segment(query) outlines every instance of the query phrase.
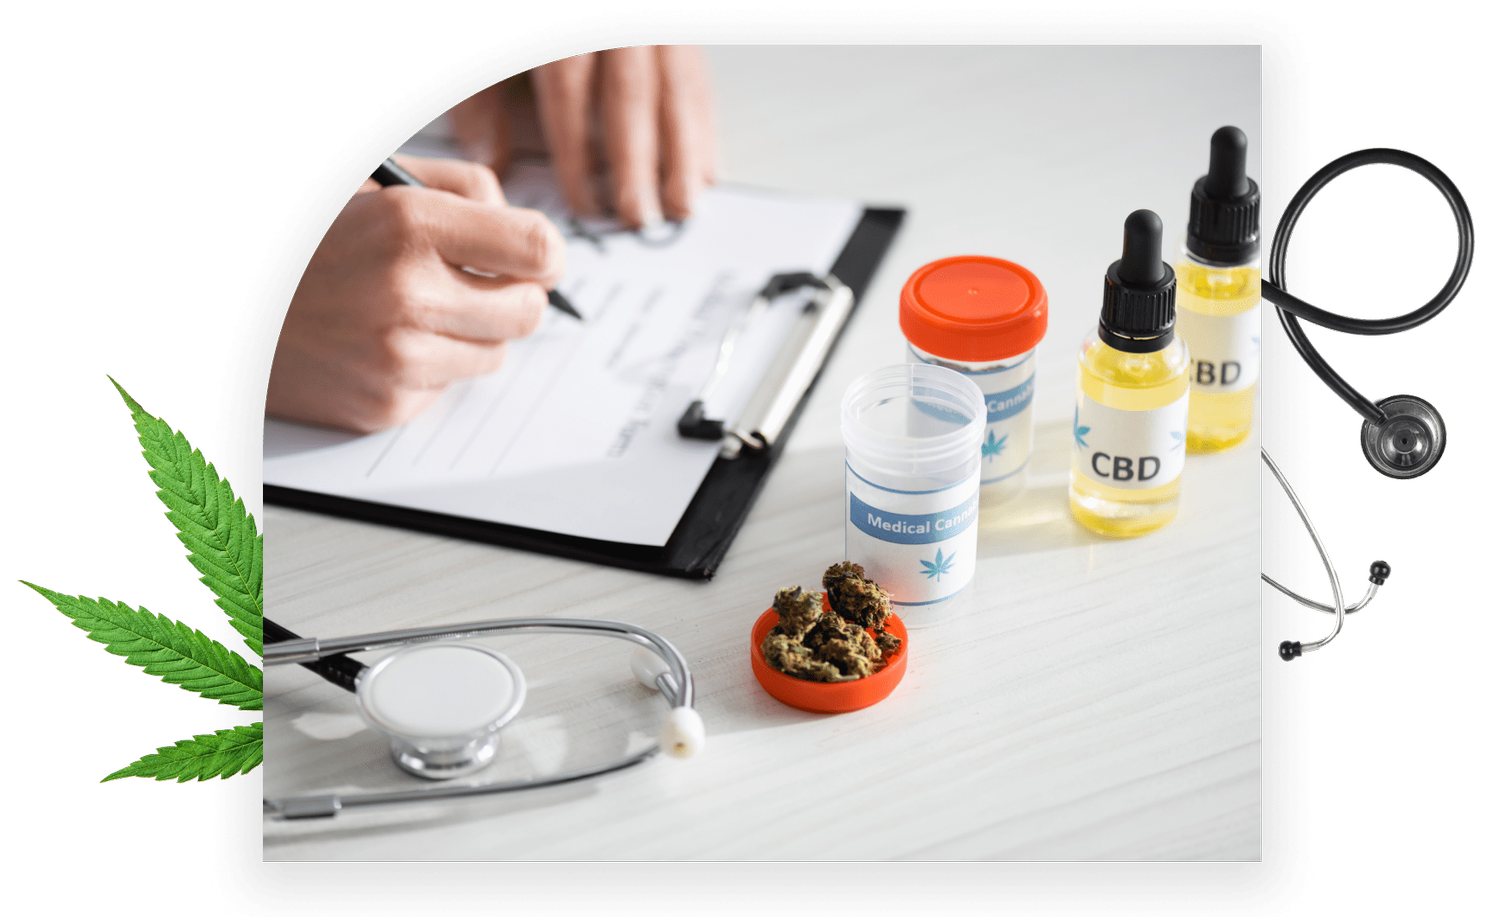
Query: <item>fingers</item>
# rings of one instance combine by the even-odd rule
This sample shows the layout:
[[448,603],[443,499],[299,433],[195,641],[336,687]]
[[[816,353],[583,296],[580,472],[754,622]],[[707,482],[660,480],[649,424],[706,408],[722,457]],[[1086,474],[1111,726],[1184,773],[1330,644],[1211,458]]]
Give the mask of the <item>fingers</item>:
[[601,211],[593,186],[590,146],[590,98],[596,62],[596,55],[588,54],[557,61],[532,70],[532,83],[543,133],[550,153],[554,170],[569,207],[579,216],[597,216]]
[[[392,187],[355,195],[336,218],[311,258],[290,304],[274,358],[267,411],[299,421],[367,432],[407,422],[451,382],[493,372],[501,366],[506,340],[526,336],[536,330],[546,310],[546,288],[562,276],[564,248],[560,234],[540,212],[505,206],[491,170],[471,163],[411,159],[401,164],[434,188]],[[469,267],[499,276],[477,276],[460,268]]]
[[378,195],[360,195],[362,212],[373,241],[389,258],[422,260],[435,255],[454,268],[468,268],[514,280],[534,280],[550,288],[562,278],[565,266],[565,243],[560,233],[542,213],[533,210],[476,201],[428,188],[395,187],[382,189]]
[[509,119],[502,85],[498,84],[482,90],[454,106],[448,113],[450,127],[465,159],[488,167],[497,175],[503,174],[509,163],[512,147]]
[[511,207],[496,207],[459,201],[428,224],[429,236],[440,256],[450,264],[512,279],[534,280],[550,288],[563,278],[565,263],[565,242],[556,227],[540,211]]
[[656,48],[648,46],[605,51],[599,55],[601,72],[600,106],[604,129],[606,155],[610,168],[615,209],[622,221],[631,226],[648,226],[660,222],[662,217],[657,178],[660,151],[658,146],[659,78]]
[[711,119],[711,103],[706,60],[700,48],[686,46],[661,46],[656,49],[660,73],[662,153],[663,178],[661,200],[666,216],[677,221],[691,216],[694,199],[703,186],[712,182],[714,173],[714,155]]
[[383,388],[399,391],[439,390],[457,381],[495,372],[503,365],[506,348],[504,341],[480,342],[459,339],[408,328],[391,329],[380,341],[374,366],[376,378],[384,382]]
[[547,307],[547,290],[541,284],[475,276],[464,272],[453,272],[454,276],[446,278],[416,278],[405,298],[402,321],[415,329],[478,343],[495,343],[528,336],[540,325]]
[[495,171],[485,165],[457,160],[421,158],[397,155],[395,161],[430,188],[452,192],[470,200],[496,205],[503,205],[505,200]]

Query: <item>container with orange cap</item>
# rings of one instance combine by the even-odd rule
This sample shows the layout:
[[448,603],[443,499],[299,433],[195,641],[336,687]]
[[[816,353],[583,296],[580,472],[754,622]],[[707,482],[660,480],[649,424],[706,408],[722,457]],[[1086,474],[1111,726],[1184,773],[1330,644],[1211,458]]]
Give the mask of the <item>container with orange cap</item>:
[[1031,453],[1035,350],[1047,330],[1047,294],[1035,274],[1015,263],[987,256],[969,255],[941,259],[922,266],[909,277],[900,295],[900,325],[909,346],[909,360],[940,365],[964,374],[978,385],[985,398],[988,422],[981,448],[981,494],[986,504],[1011,499],[1025,489],[1025,472]]

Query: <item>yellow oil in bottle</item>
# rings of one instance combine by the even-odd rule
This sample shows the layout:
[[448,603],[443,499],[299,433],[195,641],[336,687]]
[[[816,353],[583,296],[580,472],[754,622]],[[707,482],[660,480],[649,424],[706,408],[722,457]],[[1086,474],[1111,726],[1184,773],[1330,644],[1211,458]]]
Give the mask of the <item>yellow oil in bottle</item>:
[[[1095,334],[1084,345],[1079,356],[1078,392],[1107,407],[1132,411],[1144,411],[1164,407],[1182,398],[1188,391],[1188,348],[1176,337],[1165,348],[1149,353],[1127,353],[1108,346]],[[1080,451],[1074,450],[1075,462],[1070,471],[1070,507],[1076,521],[1099,534],[1116,537],[1133,537],[1153,531],[1169,523],[1177,512],[1180,487],[1180,474],[1161,486],[1144,489],[1129,489],[1104,485],[1087,477],[1076,465]]]
[[[1223,319],[1253,310],[1260,301],[1261,272],[1257,263],[1233,266],[1215,266],[1184,256],[1175,265],[1179,330],[1191,350],[1194,319],[1182,320],[1183,312],[1192,313],[1199,322]],[[1232,447],[1245,439],[1252,428],[1257,383],[1252,382],[1245,388],[1225,393],[1213,392],[1212,386],[1194,385],[1191,392],[1187,432],[1187,450],[1193,453],[1211,453]]]

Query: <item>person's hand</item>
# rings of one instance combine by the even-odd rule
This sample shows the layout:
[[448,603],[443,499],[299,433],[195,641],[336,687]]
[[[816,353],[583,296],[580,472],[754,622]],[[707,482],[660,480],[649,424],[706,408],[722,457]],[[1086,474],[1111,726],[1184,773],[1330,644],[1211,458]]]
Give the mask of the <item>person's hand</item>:
[[[708,70],[701,48],[646,45],[572,57],[539,67],[530,73],[537,114],[552,163],[568,205],[578,216],[598,216],[607,209],[633,228],[690,216],[697,192],[714,181],[715,163]],[[511,157],[518,113],[508,106],[503,84],[480,92],[449,111],[450,124],[465,156],[503,173]],[[603,189],[596,179],[599,165],[608,169]],[[595,127],[602,136],[602,156],[595,149]]]
[[538,211],[507,206],[493,171],[467,162],[398,157],[402,165],[429,187],[379,187],[371,180],[343,208],[316,250],[292,299],[273,361],[266,413],[288,419],[368,433],[408,421],[436,398],[449,383],[499,369],[507,340],[528,335],[538,326],[546,307],[546,293],[564,274],[564,239]]

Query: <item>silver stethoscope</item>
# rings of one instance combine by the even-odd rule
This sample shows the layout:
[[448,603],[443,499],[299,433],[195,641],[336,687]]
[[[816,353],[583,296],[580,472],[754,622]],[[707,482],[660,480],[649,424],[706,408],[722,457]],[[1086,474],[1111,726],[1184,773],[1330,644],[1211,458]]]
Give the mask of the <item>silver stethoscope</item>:
[[[268,620],[263,660],[266,665],[300,664],[354,694],[361,718],[389,741],[392,759],[403,770],[418,777],[445,781],[473,774],[490,764],[497,754],[500,730],[518,714],[526,695],[524,676],[512,660],[493,650],[459,641],[503,634],[585,634],[619,639],[638,645],[630,663],[635,677],[644,685],[660,692],[671,706],[655,745],[597,766],[523,780],[467,784],[449,783],[428,788],[372,793],[319,795],[264,799],[264,814],[289,819],[331,817],[348,808],[497,794],[565,784],[626,769],[663,752],[684,759],[701,749],[705,736],[702,720],[694,708],[693,678],[684,657],[670,642],[648,630],[625,622],[559,618],[511,618],[439,627],[414,628],[331,639],[301,638]],[[395,648],[394,652],[369,667],[349,657],[347,653]]]
[[[1328,164],[1303,185],[1289,203],[1278,224],[1271,251],[1268,277],[1262,284],[1262,296],[1276,307],[1282,325],[1299,354],[1322,380],[1362,416],[1361,447],[1368,462],[1379,472],[1394,479],[1411,479],[1432,470],[1442,455],[1446,444],[1446,429],[1440,414],[1429,402],[1412,395],[1395,395],[1376,403],[1360,394],[1328,365],[1301,330],[1298,318],[1345,333],[1381,335],[1412,329],[1436,316],[1458,295],[1472,263],[1474,245],[1472,219],[1460,192],[1443,172],[1422,158],[1394,149],[1371,149],[1353,152]],[[1287,250],[1296,221],[1316,193],[1338,175],[1357,167],[1377,163],[1401,166],[1422,176],[1441,191],[1455,218],[1458,230],[1458,252],[1454,268],[1441,290],[1428,303],[1404,315],[1386,319],[1366,320],[1350,318],[1315,307],[1286,292],[1284,277]],[[1331,633],[1312,642],[1283,641],[1278,655],[1288,661],[1326,646],[1341,632],[1345,617],[1366,607],[1390,574],[1391,566],[1380,560],[1371,565],[1368,591],[1360,601],[1345,607],[1341,586],[1327,553],[1299,499],[1264,448],[1260,455],[1291,501],[1316,546],[1332,586],[1334,604],[1325,605],[1295,593],[1263,573],[1261,579],[1300,604],[1336,616]]]

